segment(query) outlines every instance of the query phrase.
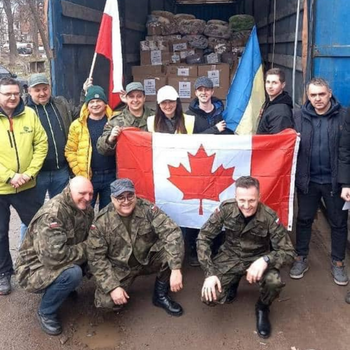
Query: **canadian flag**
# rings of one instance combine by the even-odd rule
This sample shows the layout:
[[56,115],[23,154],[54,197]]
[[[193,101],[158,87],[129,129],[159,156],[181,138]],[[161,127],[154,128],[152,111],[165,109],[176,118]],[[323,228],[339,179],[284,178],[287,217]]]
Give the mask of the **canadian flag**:
[[137,195],[155,203],[163,210],[180,226],[187,227],[200,228],[222,201],[234,197],[235,193],[235,182],[239,177],[250,175],[257,178],[260,182],[261,190],[261,200],[277,212],[282,223],[291,231],[292,226],[293,212],[294,184],[297,154],[299,145],[299,136],[291,129],[275,135],[244,136],[228,135],[177,135],[157,133],[152,134],[131,128],[126,128],[118,138],[117,148],[118,178],[129,178],[134,182]]
[[121,42],[118,2],[118,0],[107,0],[105,6],[96,45],[95,52],[104,56],[110,60],[109,94],[109,105],[113,108],[117,106],[121,101],[119,93],[123,88],[122,82],[123,72],[123,66]]

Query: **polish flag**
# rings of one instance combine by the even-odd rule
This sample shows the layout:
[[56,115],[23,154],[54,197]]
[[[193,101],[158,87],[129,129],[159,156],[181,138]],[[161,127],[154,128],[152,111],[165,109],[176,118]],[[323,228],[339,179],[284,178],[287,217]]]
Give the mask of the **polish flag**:
[[235,182],[239,177],[250,175],[257,178],[260,182],[261,190],[261,200],[278,214],[281,222],[290,230],[292,229],[294,188],[296,161],[299,144],[299,138],[294,130],[290,129],[275,135],[244,136],[232,135],[177,135],[145,132],[132,128],[127,128],[119,135],[117,146],[118,178],[129,178],[134,182],[137,195],[153,202],[163,210],[180,226],[187,227],[200,228],[223,200],[233,198],[235,194]]
[[123,88],[122,82],[123,72],[123,66],[121,42],[120,27],[118,4],[118,0],[107,0],[105,6],[96,45],[95,52],[104,56],[110,60],[109,94],[109,104],[113,110],[121,101],[119,93]]

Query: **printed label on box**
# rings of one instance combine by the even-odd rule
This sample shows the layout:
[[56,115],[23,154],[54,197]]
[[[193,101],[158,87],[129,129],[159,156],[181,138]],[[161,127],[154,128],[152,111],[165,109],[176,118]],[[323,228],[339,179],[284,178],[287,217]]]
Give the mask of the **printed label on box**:
[[180,56],[177,54],[173,54],[171,57],[171,62],[174,63],[179,63],[180,61]]
[[155,79],[144,79],[144,83],[145,95],[149,96],[150,95],[156,95],[156,83]]
[[173,44],[173,51],[182,51],[187,50],[187,43],[177,43]]
[[210,78],[213,82],[214,87],[219,87],[220,85],[220,71],[218,70],[210,70],[212,71],[208,71],[208,78]]
[[151,52],[151,64],[154,65],[162,65],[162,52],[159,50],[154,50],[152,51]]
[[182,98],[191,98],[191,82],[179,82],[179,97]]
[[179,69],[178,67],[177,74],[179,76],[189,76],[190,70],[189,68],[181,67]]

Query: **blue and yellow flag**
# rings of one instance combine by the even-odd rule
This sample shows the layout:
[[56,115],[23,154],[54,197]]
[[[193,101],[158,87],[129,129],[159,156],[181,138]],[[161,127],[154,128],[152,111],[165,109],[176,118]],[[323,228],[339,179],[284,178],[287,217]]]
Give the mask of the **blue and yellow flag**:
[[227,97],[227,101],[226,108],[222,117],[226,120],[227,126],[237,134],[242,135],[255,133],[257,126],[260,109],[265,100],[264,76],[263,74],[262,63],[256,27],[254,26],[234,77],[231,84]]

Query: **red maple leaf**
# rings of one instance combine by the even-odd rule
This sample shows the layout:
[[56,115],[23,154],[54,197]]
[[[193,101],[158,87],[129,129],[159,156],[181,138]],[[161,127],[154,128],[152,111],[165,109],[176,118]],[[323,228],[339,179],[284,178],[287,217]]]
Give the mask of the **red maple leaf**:
[[199,215],[203,215],[202,199],[205,199],[219,201],[219,194],[235,182],[232,177],[234,172],[235,167],[225,169],[222,165],[213,172],[212,170],[215,154],[208,156],[202,144],[195,155],[188,153],[191,172],[190,172],[181,164],[177,167],[168,165],[170,176],[168,180],[180,190],[183,192],[183,199],[200,199]]

